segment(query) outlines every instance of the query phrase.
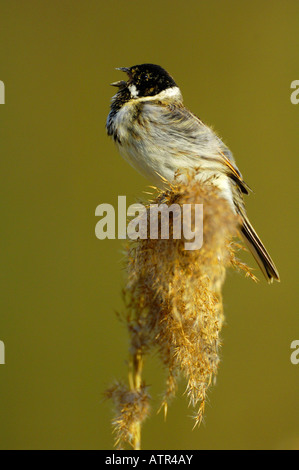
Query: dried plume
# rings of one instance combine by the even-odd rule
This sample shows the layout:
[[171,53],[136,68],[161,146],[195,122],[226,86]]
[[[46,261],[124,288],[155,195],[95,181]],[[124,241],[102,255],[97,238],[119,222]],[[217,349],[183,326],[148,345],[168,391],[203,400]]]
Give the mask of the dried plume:
[[[239,219],[232,211],[227,201],[222,198],[211,180],[201,184],[192,177],[185,183],[179,183],[160,193],[151,203],[172,205],[203,204],[203,244],[199,250],[185,250],[185,238],[175,239],[171,237],[175,217],[170,218],[170,239],[140,239],[128,242],[127,253],[127,279],[124,291],[125,311],[124,319],[128,328],[130,343],[130,354],[129,387],[119,383],[108,389],[107,394],[115,402],[116,414],[113,424],[116,435],[116,445],[122,447],[129,443],[134,449],[140,449],[140,432],[141,424],[148,415],[150,398],[142,378],[142,365],[144,356],[154,350],[158,352],[167,374],[164,394],[161,405],[166,417],[169,400],[176,394],[178,379],[182,375],[186,380],[186,391],[190,404],[194,409],[194,427],[202,422],[208,387],[213,383],[217,373],[219,363],[220,333],[224,320],[221,290],[225,279],[226,268],[230,266],[241,269],[248,275],[255,278],[248,267],[235,257],[236,245],[232,240],[238,233]],[[146,219],[150,220],[150,211],[148,206]]]

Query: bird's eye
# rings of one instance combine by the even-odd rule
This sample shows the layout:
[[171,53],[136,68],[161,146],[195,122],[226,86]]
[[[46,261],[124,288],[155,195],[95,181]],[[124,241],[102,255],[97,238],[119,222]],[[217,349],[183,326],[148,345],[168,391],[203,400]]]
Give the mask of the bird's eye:
[[143,77],[147,80],[149,78],[147,74]]

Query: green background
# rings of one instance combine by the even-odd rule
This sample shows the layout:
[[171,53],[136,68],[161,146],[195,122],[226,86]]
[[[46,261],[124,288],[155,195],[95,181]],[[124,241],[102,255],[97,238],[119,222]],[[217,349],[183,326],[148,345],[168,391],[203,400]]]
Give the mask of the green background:
[[0,338],[6,346],[6,364],[0,366],[0,448],[5,449],[111,449],[113,445],[110,424],[112,404],[103,400],[103,390],[116,378],[126,378],[127,334],[113,312],[122,309],[121,290],[124,280],[122,242],[117,240],[97,240],[94,233],[96,205],[103,203],[117,204],[117,195],[126,195],[129,205],[141,195],[149,183],[124,162],[105,133],[105,122],[113,90],[108,83],[124,77],[113,68],[147,62],[160,64],[172,74],[182,91],[187,106],[215,129],[232,150],[245,179],[255,192],[246,200],[249,215],[279,269],[282,283],[269,286],[262,278],[258,285],[233,272],[228,273],[224,291],[224,301],[227,324],[223,331],[222,359],[217,384],[210,392],[205,422],[199,430],[193,431],[183,383],[165,421],[156,412],[163,387],[164,374],[157,357],[146,361],[145,375],[153,396],[152,414],[143,427],[143,449],[264,449],[299,448],[299,422],[298,415],[299,367],[290,363],[290,343],[298,337],[298,212],[299,106],[290,104],[291,82],[299,78],[299,4],[297,0],[279,1],[202,0],[179,2],[161,0],[148,2],[73,0],[33,1],[0,0],[0,78],[6,85],[6,104],[0,107],[1,131],[1,299]]

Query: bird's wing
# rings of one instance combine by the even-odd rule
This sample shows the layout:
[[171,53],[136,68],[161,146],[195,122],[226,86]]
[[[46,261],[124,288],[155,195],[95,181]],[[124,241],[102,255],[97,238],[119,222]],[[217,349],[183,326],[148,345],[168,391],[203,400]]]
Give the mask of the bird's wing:
[[[200,167],[200,160],[210,162],[211,166],[215,165],[215,169],[226,174],[236,183],[243,193],[248,194],[250,188],[243,179],[241,174],[236,165],[233,155],[222,141],[211,128],[206,125],[195,115],[182,105],[157,102],[151,102],[144,106],[143,113],[147,114],[147,118],[153,124],[159,127],[160,134],[164,134],[167,138],[159,140],[160,145],[164,140],[164,145],[169,147],[174,146],[178,149],[180,154],[185,151],[187,155],[191,155],[194,159],[198,158]],[[171,152],[175,155],[175,149]]]
[[244,194],[248,194],[249,191],[252,191],[248,184],[244,181],[241,173],[238,168],[236,164],[232,153],[219,137],[217,136],[215,132],[201,121],[200,118],[195,115],[188,110],[185,110],[195,118],[199,125],[204,127],[207,133],[211,133],[214,137],[216,146],[216,158],[222,162],[227,174],[239,187]]
[[241,190],[244,194],[248,194],[249,191],[253,191],[251,189],[243,179],[241,174],[238,169],[225,155],[220,149],[219,151],[219,155],[221,156],[219,157],[223,159],[224,166],[225,164],[228,169],[228,174],[235,182],[240,188]]

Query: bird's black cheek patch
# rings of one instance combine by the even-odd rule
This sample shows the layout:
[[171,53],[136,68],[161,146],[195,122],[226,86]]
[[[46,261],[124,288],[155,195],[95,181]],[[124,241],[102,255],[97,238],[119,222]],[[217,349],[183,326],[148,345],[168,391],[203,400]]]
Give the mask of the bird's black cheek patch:
[[143,76],[138,77],[134,80],[136,88],[138,91],[138,97],[154,96],[158,94],[169,87],[173,86],[172,80],[167,77],[159,77],[151,75],[153,74],[148,74],[147,79]]

